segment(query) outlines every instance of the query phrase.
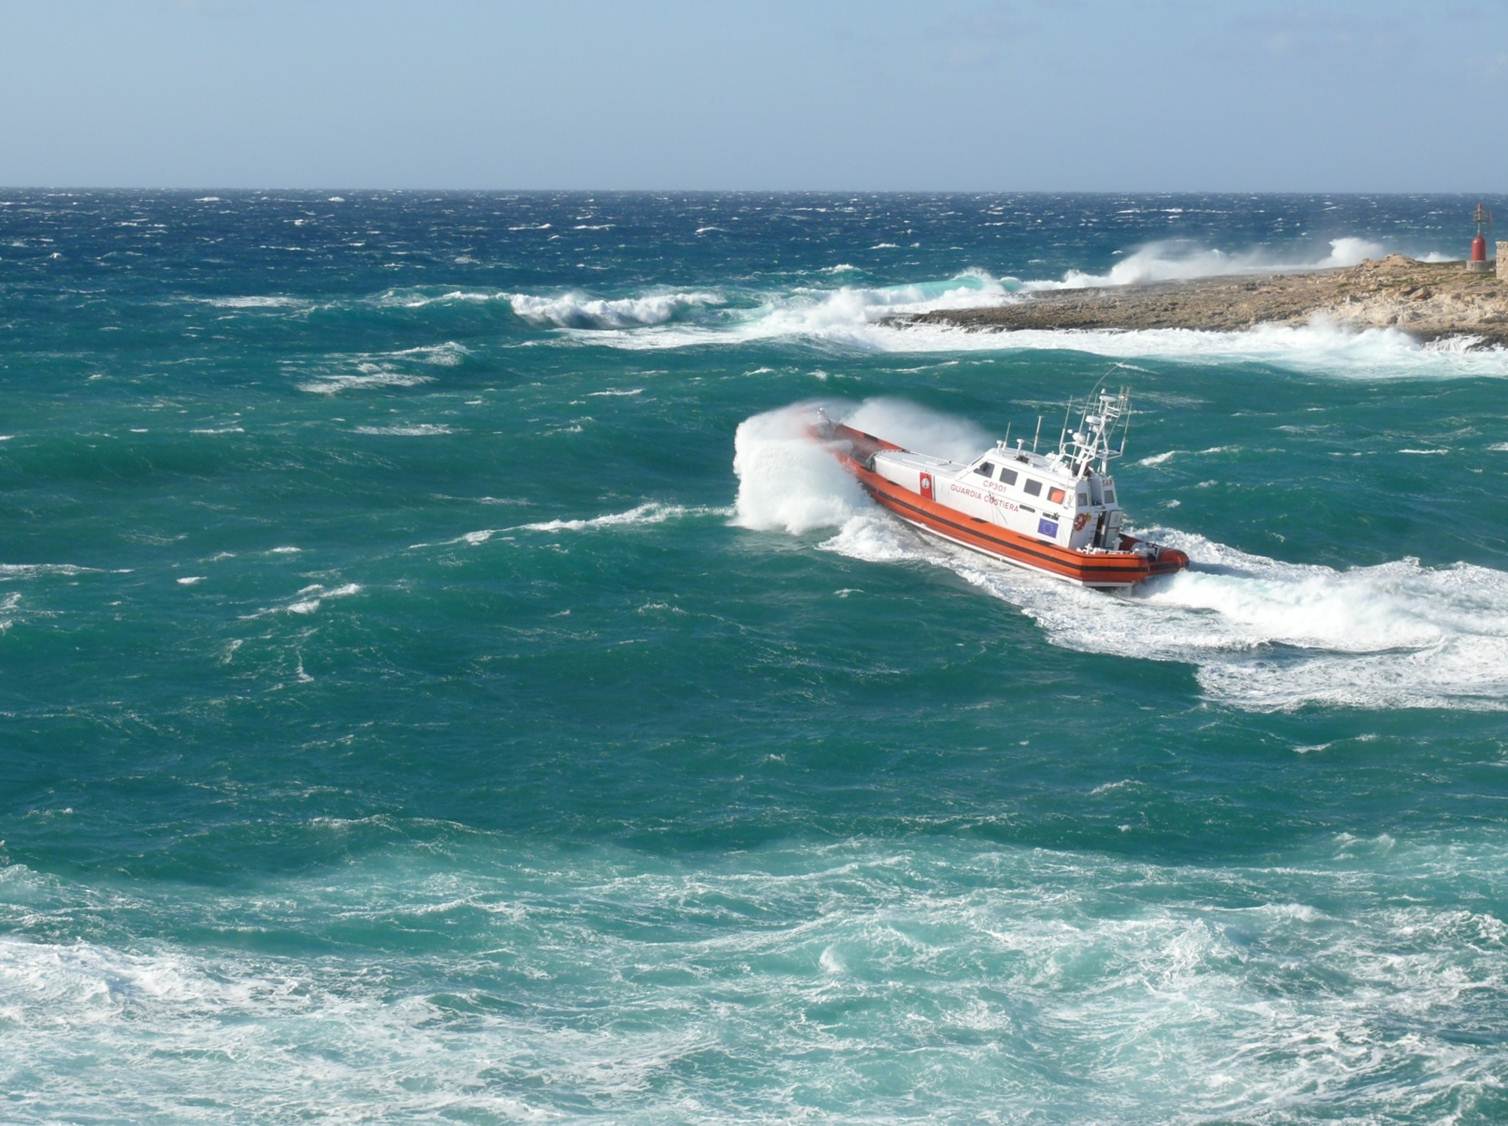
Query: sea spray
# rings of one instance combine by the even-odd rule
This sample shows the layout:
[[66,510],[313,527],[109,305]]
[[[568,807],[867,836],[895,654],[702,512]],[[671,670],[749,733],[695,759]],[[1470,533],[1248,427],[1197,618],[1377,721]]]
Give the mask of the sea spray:
[[860,485],[812,435],[810,428],[818,418],[819,403],[795,405],[754,416],[740,424],[735,435],[733,470],[739,481],[733,522],[743,527],[759,530],[781,530],[797,535],[815,528],[838,526],[870,504]]
[[1075,269],[1068,270],[1060,280],[1036,280],[1023,283],[1024,290],[1069,289],[1103,286],[1120,286],[1152,282],[1188,280],[1229,274],[1315,270],[1358,265],[1367,258],[1381,258],[1388,250],[1382,243],[1357,237],[1344,237],[1331,240],[1329,254],[1318,259],[1292,260],[1268,250],[1228,252],[1183,240],[1160,240],[1137,247],[1102,275]]
[[839,526],[872,506],[859,483],[837,461],[831,448],[816,440],[811,427],[823,416],[919,451],[963,459],[974,456],[989,443],[984,431],[974,424],[897,398],[873,398],[856,404],[837,401],[805,402],[757,415],[741,423],[735,435],[734,471],[739,480],[735,520],[740,526],[764,530],[782,529],[795,535],[815,528]]

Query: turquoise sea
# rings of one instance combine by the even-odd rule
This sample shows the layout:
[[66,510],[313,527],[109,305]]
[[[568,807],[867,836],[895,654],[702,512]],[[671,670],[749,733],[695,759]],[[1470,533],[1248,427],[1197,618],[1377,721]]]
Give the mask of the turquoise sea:
[[[1508,354],[1320,325],[1239,333],[968,334],[885,324],[898,311],[1022,300],[1044,287],[1465,252],[1472,201],[1461,197],[88,192],[4,189],[0,204],[0,1121],[601,1121],[1488,1122],[1508,1116]],[[1195,568],[1126,597],[1080,591],[923,540],[874,508],[792,429],[792,405],[815,401],[939,454],[1029,429],[1108,373],[1138,407],[1117,479],[1134,526],[1190,552]]]

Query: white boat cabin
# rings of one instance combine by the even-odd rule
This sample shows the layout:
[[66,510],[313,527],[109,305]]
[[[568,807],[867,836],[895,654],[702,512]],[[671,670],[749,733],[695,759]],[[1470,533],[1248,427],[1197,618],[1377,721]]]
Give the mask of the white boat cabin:
[[1123,513],[1118,502],[1114,479],[1107,474],[1108,462],[1122,452],[1109,446],[1110,429],[1129,407],[1124,393],[1117,397],[1102,395],[1095,409],[1085,408],[1080,427],[1070,432],[1065,422],[1058,449],[1048,454],[1025,448],[1022,440],[1012,447],[1002,441],[967,464],[904,450],[880,450],[873,457],[873,471],[892,482],[969,517],[997,525],[1023,536],[1078,550],[1120,550]]

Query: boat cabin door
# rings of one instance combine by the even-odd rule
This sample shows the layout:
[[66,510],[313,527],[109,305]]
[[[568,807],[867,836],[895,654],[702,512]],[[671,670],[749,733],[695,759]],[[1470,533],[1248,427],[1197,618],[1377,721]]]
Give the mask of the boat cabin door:
[[1105,521],[1103,546],[1109,550],[1119,550],[1121,537],[1121,527],[1123,519],[1123,512],[1119,509],[1113,509],[1106,514]]
[[934,491],[932,474],[927,472],[920,472],[920,478],[919,491],[921,496],[929,500],[933,499]]

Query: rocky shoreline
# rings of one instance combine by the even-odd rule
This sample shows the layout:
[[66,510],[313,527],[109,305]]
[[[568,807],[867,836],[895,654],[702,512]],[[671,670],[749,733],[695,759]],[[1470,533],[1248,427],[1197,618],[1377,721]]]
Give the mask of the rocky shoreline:
[[1354,266],[1285,274],[1220,276],[1185,281],[1034,292],[1028,298],[1002,306],[937,311],[895,318],[895,323],[945,325],[969,330],[1072,329],[1123,330],[1171,328],[1233,332],[1263,324],[1302,325],[1318,320],[1353,329],[1396,327],[1425,342],[1452,337],[1475,338],[1474,347],[1508,346],[1508,284],[1491,273],[1470,273],[1461,262],[1430,263],[1395,255]]

